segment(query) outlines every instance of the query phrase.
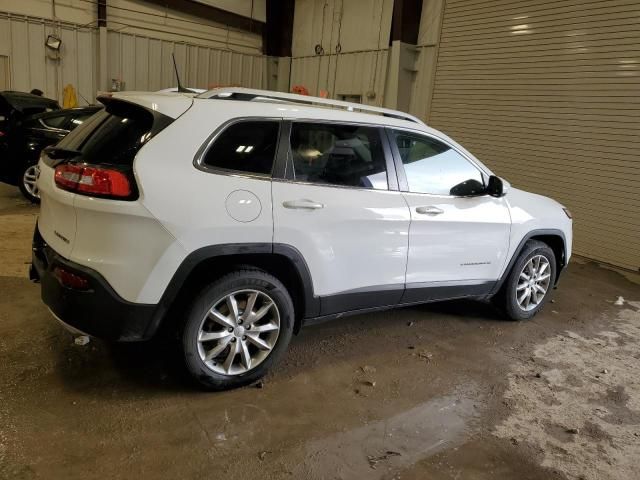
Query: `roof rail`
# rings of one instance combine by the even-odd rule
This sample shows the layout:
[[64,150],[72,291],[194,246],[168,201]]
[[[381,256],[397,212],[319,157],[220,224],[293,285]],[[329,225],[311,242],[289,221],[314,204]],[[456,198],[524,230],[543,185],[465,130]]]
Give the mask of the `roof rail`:
[[225,87],[207,91],[197,96],[197,98],[238,100],[291,103],[302,104],[310,106],[319,106],[343,109],[349,111],[359,111],[365,113],[373,113],[388,117],[414,122],[425,126],[423,121],[412,115],[400,111],[355,103],[310,96],[272,91],[252,89],[237,87]]

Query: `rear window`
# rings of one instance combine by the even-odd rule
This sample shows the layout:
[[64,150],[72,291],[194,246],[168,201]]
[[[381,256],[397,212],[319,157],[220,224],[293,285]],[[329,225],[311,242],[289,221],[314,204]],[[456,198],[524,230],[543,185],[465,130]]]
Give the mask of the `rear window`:
[[82,159],[89,163],[100,164],[125,165],[132,165],[135,156],[141,147],[153,136],[170,124],[172,119],[159,113],[150,111],[140,106],[116,100],[111,100],[106,102],[105,108],[89,118],[75,129],[58,144],[57,148],[81,152]]
[[41,121],[46,125],[53,128],[64,129],[67,121],[67,117],[65,116],[53,116],[55,117],[42,118]]

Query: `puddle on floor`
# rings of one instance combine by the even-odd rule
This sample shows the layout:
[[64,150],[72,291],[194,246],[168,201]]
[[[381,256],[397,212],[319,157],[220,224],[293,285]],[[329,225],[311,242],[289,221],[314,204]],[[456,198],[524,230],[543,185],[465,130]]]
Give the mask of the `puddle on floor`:
[[347,432],[343,432],[307,443],[305,459],[293,472],[293,478],[381,479],[391,471],[397,471],[407,467],[442,450],[463,443],[469,432],[469,422],[475,415],[474,403],[479,402],[465,395],[452,395],[434,399],[396,416],[369,424]]

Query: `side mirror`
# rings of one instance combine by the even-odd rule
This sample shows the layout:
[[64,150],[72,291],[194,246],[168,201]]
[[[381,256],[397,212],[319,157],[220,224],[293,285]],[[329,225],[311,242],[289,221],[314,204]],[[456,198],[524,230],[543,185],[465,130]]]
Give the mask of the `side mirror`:
[[477,180],[473,179],[469,179],[454,186],[450,189],[450,195],[463,197],[483,195],[485,192],[485,188],[483,184]]
[[501,178],[494,175],[489,177],[488,184],[486,188],[486,193],[491,196],[497,197],[501,197],[505,195],[507,190],[503,181]]

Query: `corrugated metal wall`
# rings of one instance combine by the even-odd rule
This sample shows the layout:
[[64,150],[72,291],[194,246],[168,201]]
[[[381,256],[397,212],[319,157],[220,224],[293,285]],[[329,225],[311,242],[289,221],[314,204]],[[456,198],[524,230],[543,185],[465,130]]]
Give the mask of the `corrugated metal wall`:
[[460,141],[499,174],[510,180],[515,186],[553,197],[570,208],[574,214],[575,252],[607,263],[637,270],[640,265],[640,88],[640,3],[636,0],[558,0],[542,3],[535,0],[447,0],[441,34],[430,123]]
[[180,43],[109,31],[108,36],[108,47],[109,57],[108,66],[109,78],[124,80],[126,90],[156,90],[176,85],[171,53],[174,52],[183,85],[195,88],[206,88],[211,85],[230,85],[257,88],[267,88],[267,56],[240,53],[185,43]]
[[[38,88],[44,91],[46,96],[62,101],[62,91],[65,85],[70,84],[91,103],[98,89],[97,81],[98,35],[97,29],[64,23],[54,23],[49,20],[0,14],[0,55],[7,56],[10,64],[10,88],[25,91]],[[206,88],[210,85],[235,85],[256,88],[267,88],[267,65],[268,57],[190,44],[108,31],[108,78],[124,80],[126,90],[156,90],[176,85],[171,54],[174,50],[183,83],[191,87]],[[54,33],[62,38],[62,48],[58,59],[45,49],[46,36]],[[78,95],[78,100],[83,104],[82,98]]]
[[[331,98],[337,98],[341,95],[360,95],[363,103],[374,105],[382,105],[385,85],[388,56],[389,37],[393,4],[393,0],[297,0],[294,21],[290,86],[301,85],[307,88],[311,95],[318,95],[321,90],[326,90]],[[317,44],[322,48],[322,54],[318,56],[315,50]],[[367,92],[374,92],[375,96],[367,98]]]
[[0,90],[6,90],[10,88],[10,78],[9,61],[9,57],[4,55],[0,55]]
[[[8,55],[10,66],[10,87],[16,90],[29,91],[35,87],[44,91],[46,96],[62,100],[62,90],[66,84],[72,84],[82,95],[91,100],[95,95],[96,83],[97,30],[64,23],[54,25],[49,21],[20,16],[16,17],[0,13],[0,55]],[[58,59],[53,55],[46,51],[45,42],[47,35],[56,33],[62,40],[62,48]]]
[[[335,98],[339,95],[361,95],[362,103],[381,106],[383,101],[383,94],[385,86],[388,57],[388,50],[384,50],[309,57],[293,58],[291,64],[290,86],[301,85],[305,86],[311,95],[318,95],[321,89],[330,92],[331,98]],[[367,98],[367,92],[375,92],[375,97]]]

